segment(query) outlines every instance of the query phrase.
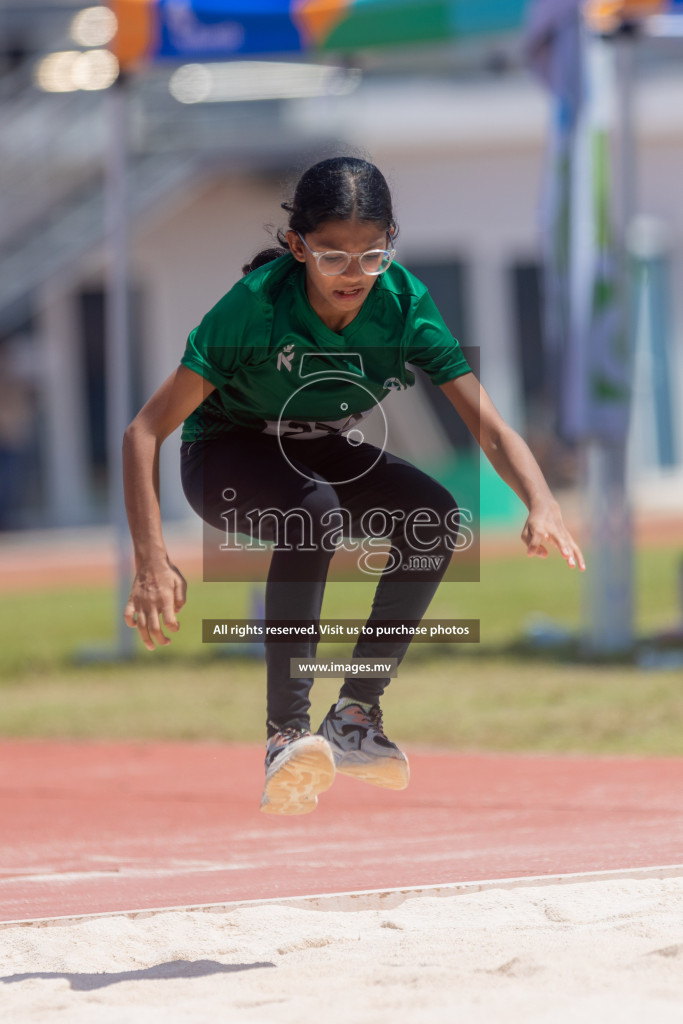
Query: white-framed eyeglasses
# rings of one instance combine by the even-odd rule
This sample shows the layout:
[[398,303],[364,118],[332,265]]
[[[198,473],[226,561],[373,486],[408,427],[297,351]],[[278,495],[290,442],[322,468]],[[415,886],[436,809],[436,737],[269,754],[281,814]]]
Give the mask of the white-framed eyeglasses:
[[[382,249],[373,249],[360,253],[354,253],[333,250],[319,252],[313,251],[301,234],[297,232],[298,236],[311,254],[315,258],[318,269],[324,276],[337,276],[345,272],[353,258],[358,258],[360,268],[363,273],[370,276],[377,276],[385,272],[391,264],[396,254],[394,248]],[[387,233],[389,244],[391,244],[391,235]]]

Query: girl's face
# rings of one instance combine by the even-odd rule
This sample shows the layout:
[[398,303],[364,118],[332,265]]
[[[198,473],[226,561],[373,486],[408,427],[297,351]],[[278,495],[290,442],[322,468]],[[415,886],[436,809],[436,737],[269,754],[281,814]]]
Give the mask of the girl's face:
[[[311,306],[325,324],[337,332],[350,323],[358,313],[377,278],[362,272],[357,258],[353,258],[344,272],[336,276],[326,276],[319,271],[316,260],[295,231],[289,230],[286,235],[293,257],[306,265],[306,290]],[[308,246],[315,252],[340,251],[351,253],[362,253],[372,249],[386,249],[388,245],[387,231],[379,224],[373,222],[328,220],[322,223],[313,231],[304,236]]]

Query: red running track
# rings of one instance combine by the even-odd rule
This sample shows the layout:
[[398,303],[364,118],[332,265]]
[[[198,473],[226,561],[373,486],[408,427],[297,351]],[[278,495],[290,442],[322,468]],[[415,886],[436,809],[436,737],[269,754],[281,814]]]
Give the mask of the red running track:
[[411,752],[412,782],[403,793],[385,792],[340,776],[312,815],[276,819],[258,812],[263,774],[263,747],[210,744],[7,741],[0,744],[0,921],[225,902],[312,894],[454,883],[464,881],[639,868],[683,863],[683,759],[596,758]]

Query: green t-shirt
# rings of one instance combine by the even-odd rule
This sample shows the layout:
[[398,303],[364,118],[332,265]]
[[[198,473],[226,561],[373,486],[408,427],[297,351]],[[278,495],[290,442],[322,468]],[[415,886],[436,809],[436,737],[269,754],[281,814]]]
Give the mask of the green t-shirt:
[[205,316],[189,337],[181,363],[211,382],[216,387],[185,422],[181,439],[189,441],[221,435],[237,426],[293,437],[311,438],[347,430],[393,390],[403,390],[416,380],[406,363],[422,368],[437,385],[471,371],[459,345],[446,326],[425,286],[396,262],[379,277],[354,320],[337,334],[325,325],[311,307],[305,291],[305,266],[287,254],[242,278]]

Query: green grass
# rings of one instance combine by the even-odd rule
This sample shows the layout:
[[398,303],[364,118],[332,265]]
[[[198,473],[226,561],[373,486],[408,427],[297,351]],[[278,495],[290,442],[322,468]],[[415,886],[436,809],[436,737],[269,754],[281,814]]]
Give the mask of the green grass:
[[[530,617],[539,613],[575,630],[579,627],[581,580],[558,559],[527,560],[521,543],[518,555],[483,562],[481,583],[442,584],[427,616],[481,618],[482,645],[413,645],[383,704],[389,733],[405,742],[463,749],[683,755],[683,690],[680,670],[649,672],[629,664],[591,664],[538,654],[522,642]],[[201,644],[201,618],[248,616],[250,587],[190,582],[188,604],[181,614],[182,626],[169,648],[148,653],[140,644],[136,658],[124,664],[91,663],[84,656],[88,649],[112,647],[115,617],[114,600],[107,587],[14,593],[0,597],[0,732],[1,736],[203,739],[262,741],[265,715],[264,667],[261,661],[234,656],[234,647]],[[678,619],[675,579],[676,556],[671,550],[652,549],[637,558],[637,625],[640,635],[673,626]],[[327,617],[365,617],[373,594],[370,585],[330,584],[322,613]],[[313,691],[313,719],[321,717],[335,696],[338,680],[318,680]],[[321,656],[351,649],[320,645]]]

